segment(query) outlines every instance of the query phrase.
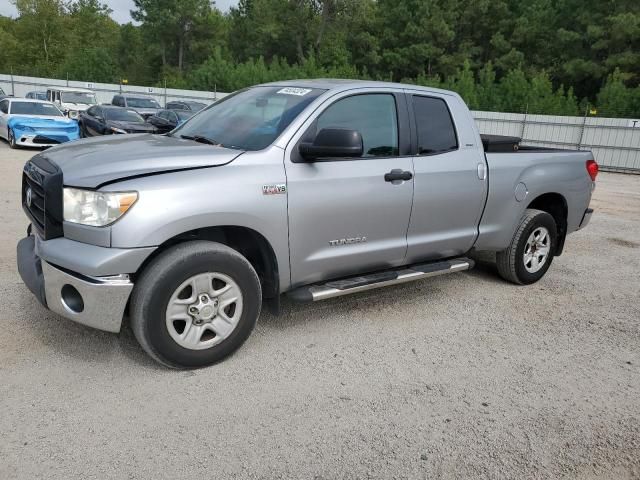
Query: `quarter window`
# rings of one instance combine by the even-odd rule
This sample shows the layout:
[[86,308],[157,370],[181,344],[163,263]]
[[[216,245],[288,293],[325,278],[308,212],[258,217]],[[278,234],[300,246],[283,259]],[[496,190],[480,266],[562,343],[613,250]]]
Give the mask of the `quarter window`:
[[417,129],[418,153],[422,155],[430,155],[442,153],[458,149],[458,145],[455,127],[448,108],[445,101],[440,98],[413,95],[413,103],[415,118]]
[[326,128],[332,128],[356,130],[363,136],[363,157],[385,157],[398,155],[398,133],[396,105],[394,96],[390,94],[363,94],[344,98],[335,102],[320,115],[317,121],[317,132]]

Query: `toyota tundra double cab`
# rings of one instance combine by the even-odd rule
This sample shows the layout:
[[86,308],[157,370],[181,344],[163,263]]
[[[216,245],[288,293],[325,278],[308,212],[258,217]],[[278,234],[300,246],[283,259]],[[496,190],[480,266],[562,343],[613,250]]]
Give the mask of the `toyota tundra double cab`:
[[87,139],[43,151],[24,165],[21,202],[31,224],[17,248],[18,267],[24,283],[44,306],[62,316],[99,329],[117,333],[126,317],[140,345],[154,359],[173,368],[194,368],[218,362],[238,349],[252,332],[264,304],[277,312],[282,293],[300,301],[313,302],[375,288],[471,269],[473,251],[496,252],[498,273],[506,280],[523,286],[540,280],[563,249],[566,236],[588,224],[593,210],[588,209],[598,167],[590,152],[526,147],[513,138],[481,136],[463,100],[453,92],[402,84],[338,80],[306,80],[264,84],[233,93],[204,110],[168,134],[160,136],[146,134]]

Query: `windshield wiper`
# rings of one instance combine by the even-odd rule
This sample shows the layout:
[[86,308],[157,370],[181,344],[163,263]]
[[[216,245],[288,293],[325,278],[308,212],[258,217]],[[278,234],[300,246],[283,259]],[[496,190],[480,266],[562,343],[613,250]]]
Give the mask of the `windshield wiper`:
[[211,145],[224,147],[221,143],[207,137],[199,135],[192,136],[186,135],[180,135],[180,138],[191,140],[201,143]]

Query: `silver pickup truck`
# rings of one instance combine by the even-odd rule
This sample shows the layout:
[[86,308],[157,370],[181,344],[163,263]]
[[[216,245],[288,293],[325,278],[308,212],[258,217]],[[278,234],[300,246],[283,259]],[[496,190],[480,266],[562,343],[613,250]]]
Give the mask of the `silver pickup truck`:
[[411,85],[339,80],[273,82],[236,92],[213,104],[167,135],[120,135],[84,140],[43,151],[24,165],[22,203],[30,222],[26,237],[18,243],[18,267],[24,282],[43,305],[62,316],[102,330],[118,332],[125,317],[145,352],[169,367],[192,368],[214,363],[233,353],[249,337],[264,303],[276,312],[283,292],[297,300],[310,302],[471,268],[473,251],[496,251],[498,273],[515,284],[530,284],[540,279],[563,249],[566,235],[588,224],[592,211],[589,206],[598,166],[590,152],[521,147],[515,138],[481,137],[467,106],[456,93]]

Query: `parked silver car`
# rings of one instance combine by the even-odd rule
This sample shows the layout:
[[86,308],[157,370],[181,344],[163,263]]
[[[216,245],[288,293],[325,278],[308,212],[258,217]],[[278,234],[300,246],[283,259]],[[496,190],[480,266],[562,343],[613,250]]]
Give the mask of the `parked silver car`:
[[590,152],[520,147],[517,139],[480,136],[468,108],[456,93],[411,85],[337,80],[275,82],[231,94],[165,136],[139,135],[83,140],[38,154],[25,165],[22,189],[23,207],[31,223],[28,236],[18,243],[18,268],[25,283],[43,305],[65,317],[96,328],[118,332],[127,313],[138,342],[155,360],[172,367],[198,367],[220,361],[241,346],[253,329],[264,301],[276,312],[283,292],[300,301],[315,301],[471,268],[474,262],[466,256],[473,250],[497,252],[497,267],[502,278],[521,285],[538,281],[563,249],[566,235],[588,224],[592,212],[589,205],[598,167]]

